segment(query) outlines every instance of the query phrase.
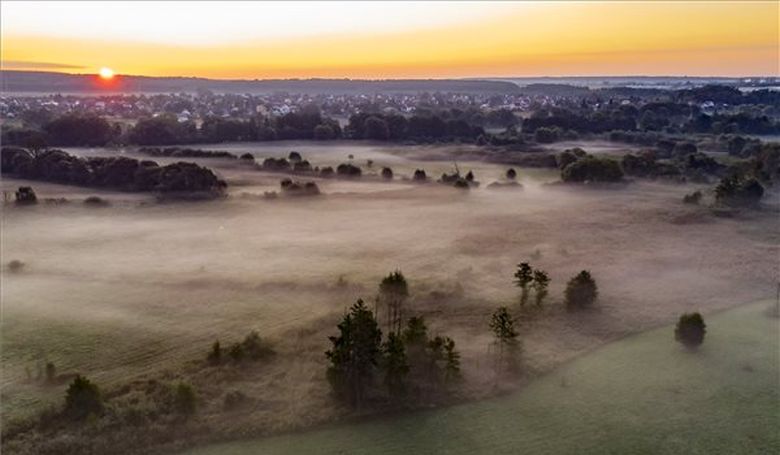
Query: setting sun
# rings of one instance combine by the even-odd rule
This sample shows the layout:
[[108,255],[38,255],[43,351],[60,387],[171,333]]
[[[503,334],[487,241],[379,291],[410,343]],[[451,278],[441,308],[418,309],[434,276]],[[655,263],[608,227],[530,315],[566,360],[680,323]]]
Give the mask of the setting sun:
[[108,80],[113,78],[114,76],[114,71],[111,69],[106,67],[102,67],[99,71],[99,76],[103,79]]

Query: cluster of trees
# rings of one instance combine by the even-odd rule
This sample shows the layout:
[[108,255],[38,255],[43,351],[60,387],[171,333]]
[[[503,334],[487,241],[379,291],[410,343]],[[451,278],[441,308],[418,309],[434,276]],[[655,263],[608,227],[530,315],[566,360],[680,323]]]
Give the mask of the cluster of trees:
[[317,107],[305,107],[301,111],[270,118],[261,117],[244,120],[232,118],[211,117],[204,119],[199,129],[194,121],[180,122],[175,115],[167,113],[138,120],[135,125],[125,131],[117,124],[111,124],[103,118],[94,114],[67,114],[49,121],[38,128],[16,129],[3,129],[2,143],[38,149],[53,146],[105,146],[122,143],[141,145],[170,145],[192,143],[214,143],[232,141],[261,141],[289,139],[305,139],[328,140],[342,137],[341,127],[335,119],[323,117]]
[[474,173],[470,170],[463,177],[460,173],[460,170],[456,167],[455,171],[451,174],[443,173],[438,182],[439,183],[452,186],[456,188],[467,189],[478,186],[480,184],[475,179]]
[[528,262],[518,264],[517,269],[514,275],[516,286],[521,289],[521,305],[526,305],[529,295],[529,288],[535,292],[535,302],[537,306],[541,306],[548,293],[548,288],[551,280],[547,272],[541,269],[534,269]]
[[[140,147],[138,150],[139,153],[155,157],[195,158],[216,158],[235,159],[239,157],[227,151],[218,151],[197,149],[177,147]],[[253,156],[249,153],[248,157],[254,160]],[[246,160],[245,156],[241,155],[242,160]]]
[[587,154],[582,149],[576,148],[566,150],[559,155],[557,161],[561,174],[561,178],[564,182],[573,183],[608,183],[619,182],[623,180],[624,173],[619,163],[613,159],[602,157],[597,157]]
[[314,181],[304,182],[294,181],[288,178],[287,178],[280,181],[281,192],[294,196],[310,196],[319,195],[320,191],[318,186]]
[[[381,398],[398,400],[411,395],[426,396],[440,392],[460,377],[460,357],[451,338],[442,336],[430,337],[424,319],[417,316],[405,318],[405,304],[409,295],[406,279],[399,270],[384,278],[380,284],[377,304],[386,314],[386,334],[384,338],[375,315],[360,298],[338,324],[339,335],[329,337],[332,347],[325,353],[329,362],[327,376],[335,396],[355,407],[361,407],[367,400]],[[377,386],[379,377],[384,387],[384,394]]]
[[385,141],[404,141],[408,140],[421,141],[442,141],[455,140],[474,141],[485,132],[482,127],[471,124],[466,120],[461,118],[446,118],[434,113],[421,115],[417,114],[407,118],[398,114],[360,113],[350,116],[348,125],[345,130],[347,137],[354,139],[365,139]]
[[193,163],[181,162],[160,166],[155,161],[141,161],[126,157],[97,157],[81,158],[67,153],[61,150],[51,149],[40,152],[35,152],[15,147],[3,147],[0,153],[2,173],[8,175],[14,175],[27,179],[70,184],[91,187],[110,188],[125,191],[152,191],[166,193],[185,193],[217,196],[222,194],[227,185],[209,169]]

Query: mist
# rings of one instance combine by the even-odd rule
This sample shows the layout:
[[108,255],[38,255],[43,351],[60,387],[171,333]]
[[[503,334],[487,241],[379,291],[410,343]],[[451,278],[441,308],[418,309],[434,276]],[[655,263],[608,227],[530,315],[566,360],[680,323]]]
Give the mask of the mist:
[[[520,189],[489,190],[486,185],[502,178],[508,166],[439,158],[460,155],[437,146],[415,147],[278,143],[203,147],[267,157],[282,157],[294,149],[318,167],[352,161],[371,174],[389,165],[397,175],[394,181],[315,179],[322,196],[264,198],[264,192],[278,190],[281,175],[244,168],[228,160],[194,160],[213,169],[230,184],[228,198],[202,203],[158,203],[150,196],[35,183],[39,198],[66,198],[71,202],[22,208],[6,206],[3,221],[3,265],[14,259],[25,263],[22,271],[3,270],[3,414],[20,413],[34,405],[57,401],[61,390],[41,388],[23,379],[39,362],[54,361],[61,372],[87,374],[106,388],[151,377],[174,377],[204,356],[213,340],[235,341],[253,329],[272,342],[278,358],[239,386],[264,406],[236,419],[256,425],[268,422],[276,429],[296,428],[338,416],[343,410],[329,406],[328,387],[323,378],[327,337],[346,310],[358,297],[372,303],[382,276],[401,269],[410,282],[409,312],[423,315],[434,333],[447,333],[459,344],[468,399],[491,395],[495,378],[485,371],[484,358],[492,338],[486,327],[490,312],[497,306],[517,306],[518,292],[511,279],[517,262],[529,261],[549,272],[552,280],[544,317],[521,321],[524,361],[529,371],[542,372],[616,338],[670,322],[683,310],[712,312],[771,295],[777,270],[778,240],[774,213],[757,213],[747,226],[742,220],[715,216],[703,208],[680,203],[690,186],[637,181],[621,189],[585,189],[548,185],[558,177],[553,171],[519,169]],[[564,283],[582,269],[589,269],[600,285],[597,310],[573,317],[561,307]],[[408,180],[418,167],[434,178],[456,166],[464,173],[472,169],[481,186],[466,192],[433,183],[417,184]],[[86,207],[80,201],[90,195],[98,195],[111,203],[108,207]],[[70,149],[71,153],[109,154],[115,151]],[[3,191],[19,187],[19,181],[3,179]],[[214,418],[213,425],[229,425]]]

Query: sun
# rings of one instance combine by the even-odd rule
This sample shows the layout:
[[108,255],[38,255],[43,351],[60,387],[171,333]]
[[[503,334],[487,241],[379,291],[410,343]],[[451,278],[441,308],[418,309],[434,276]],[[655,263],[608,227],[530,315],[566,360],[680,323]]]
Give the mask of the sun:
[[99,71],[99,77],[105,80],[109,80],[113,78],[114,76],[114,71],[111,69],[107,67],[102,67]]

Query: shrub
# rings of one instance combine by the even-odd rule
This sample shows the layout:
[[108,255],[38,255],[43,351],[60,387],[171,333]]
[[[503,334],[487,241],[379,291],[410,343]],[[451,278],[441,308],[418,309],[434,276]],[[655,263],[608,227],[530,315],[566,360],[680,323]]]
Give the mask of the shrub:
[[583,270],[568,282],[565,291],[565,301],[568,307],[581,307],[591,305],[596,299],[598,295],[597,286],[589,271]]
[[507,170],[505,175],[507,180],[515,180],[517,176],[517,174],[514,168],[511,168]]
[[293,163],[294,163],[302,161],[302,157],[300,153],[296,151],[291,151],[288,156],[288,160]]
[[696,347],[702,344],[706,331],[706,326],[699,312],[681,314],[675,329],[675,339],[679,342],[690,348]]
[[583,149],[579,148],[575,148],[571,149],[567,149],[562,152],[556,156],[556,162],[559,169],[562,169],[581,158],[587,156],[587,153]]
[[241,155],[240,154],[240,159],[242,160],[254,162],[255,160],[255,159],[253,155],[249,153],[245,153]]
[[732,206],[754,206],[758,204],[764,193],[764,187],[754,178],[747,178],[736,176],[726,177],[722,179],[715,189],[716,197],[716,201],[719,203]]
[[25,263],[19,260],[11,260],[8,264],[8,269],[10,272],[17,273],[22,271],[25,266]]
[[561,177],[563,181],[568,182],[580,183],[589,182],[618,182],[622,180],[624,174],[618,163],[610,159],[587,156],[567,165],[561,172]]
[[19,187],[15,194],[15,200],[16,204],[23,205],[31,205],[37,203],[37,197],[32,187],[26,186],[22,187]]
[[387,180],[392,180],[394,175],[392,169],[388,167],[384,167],[381,172],[382,179],[383,178]]
[[98,207],[107,206],[109,205],[108,201],[105,200],[97,196],[89,196],[84,200],[84,204],[88,206]]
[[337,175],[344,177],[349,177],[351,178],[360,177],[362,173],[361,169],[359,167],[349,163],[344,163],[337,166],[336,171]]
[[536,142],[541,143],[552,143],[558,140],[560,135],[560,130],[554,127],[550,128],[544,127],[540,127],[535,130],[534,134],[534,138]]
[[421,169],[416,169],[413,175],[413,180],[417,182],[423,182],[427,181],[427,176],[425,171]]
[[82,420],[91,414],[99,414],[104,409],[102,398],[98,387],[86,378],[78,374],[69,386],[66,393],[66,398],[65,413],[72,418],[76,420]]
[[701,191],[697,190],[690,194],[685,195],[683,198],[683,202],[687,204],[692,204],[697,205],[699,204],[701,200],[703,195],[702,195]]
[[320,177],[327,178],[331,177],[334,175],[334,171],[332,167],[328,166],[326,166],[320,169]]

